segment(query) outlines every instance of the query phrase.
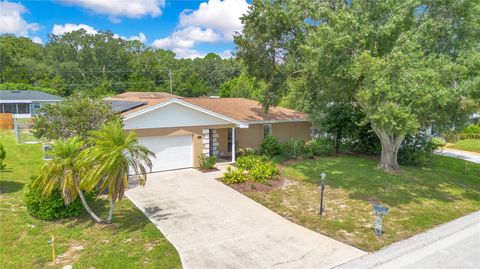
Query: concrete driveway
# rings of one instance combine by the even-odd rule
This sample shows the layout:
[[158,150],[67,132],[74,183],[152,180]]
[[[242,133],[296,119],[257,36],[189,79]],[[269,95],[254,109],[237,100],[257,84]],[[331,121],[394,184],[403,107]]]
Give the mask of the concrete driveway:
[[292,223],[252,200],[215,180],[222,175],[221,171],[205,173],[192,169],[181,170],[151,174],[145,187],[134,187],[127,191],[127,196],[161,231],[179,252],[184,268],[320,268],[330,268],[366,254],[362,251]]
[[446,148],[442,148],[441,150],[435,151],[436,154],[441,155],[457,158],[480,164],[480,153],[466,151],[454,149]]

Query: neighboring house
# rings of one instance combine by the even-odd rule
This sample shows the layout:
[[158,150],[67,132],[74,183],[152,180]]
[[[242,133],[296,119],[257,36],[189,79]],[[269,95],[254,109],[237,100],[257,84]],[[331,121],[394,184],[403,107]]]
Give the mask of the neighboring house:
[[153,159],[153,171],[159,171],[199,166],[199,158],[200,154],[213,155],[226,160],[234,161],[236,152],[243,148],[253,148],[258,149],[265,135],[271,134],[276,137],[282,142],[286,142],[292,138],[306,140],[310,138],[311,130],[311,125],[305,114],[289,109],[271,106],[267,114],[257,101],[240,98],[221,98],[215,97],[185,98],[165,93],[153,93],[129,92],[105,99],[112,103],[112,108],[122,114],[126,131],[135,130],[138,134],[140,143],[147,147],[156,154],[156,159]]
[[480,112],[476,113],[475,113],[470,116],[470,120],[474,123],[480,123]]
[[12,113],[14,118],[30,118],[35,114],[36,110],[45,104],[49,104],[59,102],[63,100],[63,98],[55,95],[49,94],[44,92],[27,90],[0,90],[0,113]]

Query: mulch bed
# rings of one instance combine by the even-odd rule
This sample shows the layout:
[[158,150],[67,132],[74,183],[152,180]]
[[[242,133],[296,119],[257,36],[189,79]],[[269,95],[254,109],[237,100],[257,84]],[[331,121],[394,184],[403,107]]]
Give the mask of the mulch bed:
[[[281,176],[271,180],[267,180],[266,182],[262,183],[252,181],[242,182],[244,183],[229,184],[231,185],[225,184],[228,186],[240,192],[247,192],[251,191],[260,192],[268,192],[272,190],[281,188],[284,186],[285,182],[285,178]],[[216,179],[223,183],[220,178]]]
[[196,169],[199,171],[205,173],[217,171],[219,171],[221,170],[217,168],[213,168],[211,169],[205,170],[198,168]]

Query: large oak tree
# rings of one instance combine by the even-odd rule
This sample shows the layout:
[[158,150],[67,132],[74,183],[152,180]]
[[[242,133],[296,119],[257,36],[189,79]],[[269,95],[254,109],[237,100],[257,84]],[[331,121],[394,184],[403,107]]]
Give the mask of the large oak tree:
[[253,1],[249,11],[242,19],[245,28],[235,38],[239,56],[247,66],[250,74],[269,83],[262,98],[265,107],[277,104],[285,94],[293,90],[313,120],[322,116],[330,103],[342,101],[354,102],[361,106],[366,118],[381,141],[382,149],[379,168],[386,170],[398,170],[397,154],[404,137],[432,124],[439,126],[461,122],[477,107],[480,88],[480,2],[472,0],[426,0],[384,1],[372,0],[358,1],[330,0],[320,1],[279,0],[275,1]]

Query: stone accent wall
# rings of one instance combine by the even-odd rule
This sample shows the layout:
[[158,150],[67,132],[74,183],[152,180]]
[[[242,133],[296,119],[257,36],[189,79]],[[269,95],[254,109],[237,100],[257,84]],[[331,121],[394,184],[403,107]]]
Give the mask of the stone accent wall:
[[218,156],[219,153],[218,148],[219,144],[218,140],[219,134],[218,134],[216,129],[213,129],[212,132],[212,151],[214,156]]
[[[207,156],[211,155],[210,154],[210,143],[212,146],[212,152],[215,157],[219,154],[218,147],[219,143],[218,140],[219,134],[218,134],[216,129],[203,129],[202,132],[202,142],[203,146],[202,153]],[[212,133],[212,141],[210,141],[210,130]]]
[[202,132],[202,154],[209,156],[209,148],[210,144],[209,129],[203,129]]

